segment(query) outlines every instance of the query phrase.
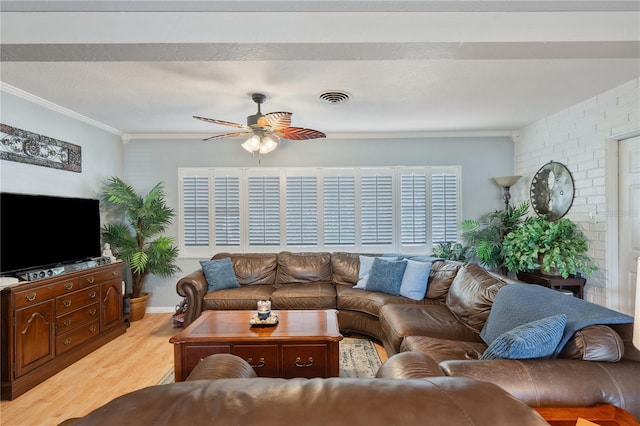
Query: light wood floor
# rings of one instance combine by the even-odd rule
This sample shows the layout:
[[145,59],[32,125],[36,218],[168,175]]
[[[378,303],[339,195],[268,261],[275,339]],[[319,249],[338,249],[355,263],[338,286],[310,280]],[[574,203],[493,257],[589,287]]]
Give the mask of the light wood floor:
[[[173,346],[169,342],[169,338],[181,330],[172,327],[170,313],[146,314],[142,320],[133,322],[124,335],[120,336],[14,400],[0,402],[0,426],[41,426],[56,425],[69,418],[82,416],[116,397],[132,391],[156,384],[173,365]],[[383,363],[387,357],[381,345],[375,345]]]

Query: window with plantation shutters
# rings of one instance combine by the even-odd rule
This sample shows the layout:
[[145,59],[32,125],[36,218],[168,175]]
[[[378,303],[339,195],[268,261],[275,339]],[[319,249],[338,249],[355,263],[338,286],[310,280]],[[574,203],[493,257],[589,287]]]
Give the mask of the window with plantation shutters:
[[418,245],[418,246],[427,244],[427,206],[426,201],[427,197],[426,184],[427,179],[424,173],[421,174],[414,173],[410,174],[401,174],[400,179],[400,198],[401,244],[404,246]]
[[182,198],[183,237],[185,246],[209,246],[209,179],[205,176],[184,176],[182,182],[183,200]]
[[330,175],[323,178],[323,228],[324,242],[325,246],[331,246],[342,245],[353,246],[356,240],[355,201],[355,177],[342,175]]
[[318,198],[317,177],[313,176],[286,176],[286,237],[287,245],[294,246],[314,246],[318,244]]
[[307,251],[358,250],[365,252],[396,252],[430,254],[433,246],[441,242],[456,242],[458,237],[461,168],[457,166],[416,166],[363,168],[352,167],[320,168],[179,168],[180,189],[179,212],[181,256],[203,258],[221,251],[248,252],[255,251],[294,250],[304,246]]
[[457,241],[458,218],[458,175],[451,173],[438,173],[432,175],[432,182],[431,186],[432,196],[432,243],[437,244],[443,242],[453,242]]
[[217,246],[239,246],[241,242],[240,207],[240,178],[237,176],[214,176],[214,201],[213,205],[214,209],[215,225],[215,241]]
[[376,174],[370,175],[360,176],[360,209],[361,239],[362,245],[389,245],[393,244],[393,188],[391,175],[381,175]]
[[280,246],[280,176],[255,176],[253,175],[248,177],[248,240],[250,246]]

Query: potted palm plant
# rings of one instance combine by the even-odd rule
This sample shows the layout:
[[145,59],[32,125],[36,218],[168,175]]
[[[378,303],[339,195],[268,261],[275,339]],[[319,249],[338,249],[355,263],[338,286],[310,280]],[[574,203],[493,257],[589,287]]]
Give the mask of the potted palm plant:
[[124,214],[125,222],[113,223],[102,226],[101,233],[103,242],[110,244],[113,254],[127,262],[132,274],[131,313],[131,322],[143,318],[146,308],[146,304],[149,294],[143,292],[145,277],[150,274],[164,277],[168,277],[181,270],[177,265],[178,249],[174,244],[173,238],[159,235],[166,229],[175,215],[174,211],[166,205],[162,183],[158,183],[145,195],[138,195],[132,187],[116,177],[112,177],[105,184],[103,188],[103,199],[115,212]]
[[539,269],[542,274],[561,276],[566,279],[571,275],[581,274],[590,275],[596,268],[587,254],[588,248],[588,242],[584,235],[570,219],[565,218],[555,221],[548,221],[540,216],[520,225],[517,229],[505,236],[502,247],[505,265],[510,271],[530,271]]
[[525,222],[530,219],[525,217],[530,206],[528,202],[524,201],[517,207],[508,206],[503,210],[497,210],[483,214],[478,220],[470,219],[464,220],[461,224],[462,234],[462,238],[468,247],[468,253],[472,256],[476,258],[484,265],[490,269],[498,270],[502,270],[504,265],[504,257],[502,253],[502,245],[504,237],[510,232],[516,229],[520,224]]

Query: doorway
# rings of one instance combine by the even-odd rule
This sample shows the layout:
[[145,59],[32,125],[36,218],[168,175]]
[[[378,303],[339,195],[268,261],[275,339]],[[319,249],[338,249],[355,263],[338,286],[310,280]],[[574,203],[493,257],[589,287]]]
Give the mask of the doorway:
[[636,290],[637,260],[640,255],[640,136],[619,141],[618,152],[618,242],[619,246],[618,251],[619,290],[618,299],[620,311],[630,315],[634,315],[635,297]]

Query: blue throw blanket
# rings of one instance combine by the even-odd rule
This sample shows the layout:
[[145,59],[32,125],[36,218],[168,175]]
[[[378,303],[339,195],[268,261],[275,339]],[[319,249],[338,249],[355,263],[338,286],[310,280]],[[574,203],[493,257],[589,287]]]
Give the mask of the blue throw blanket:
[[567,314],[566,326],[561,340],[552,356],[556,358],[574,333],[589,325],[604,324],[620,324],[633,322],[633,317],[612,310],[538,285],[530,284],[510,284],[500,289],[496,297],[487,321],[480,334],[483,340],[488,344],[503,333],[523,324],[558,314]]

